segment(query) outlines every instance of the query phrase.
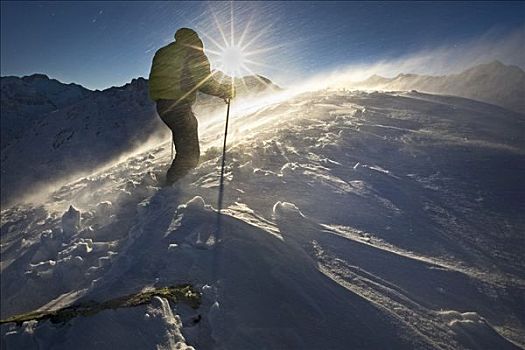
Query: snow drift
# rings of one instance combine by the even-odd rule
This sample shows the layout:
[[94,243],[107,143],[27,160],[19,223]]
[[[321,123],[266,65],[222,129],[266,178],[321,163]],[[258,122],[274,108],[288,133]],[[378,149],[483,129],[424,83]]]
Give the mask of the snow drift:
[[160,189],[157,184],[169,163],[169,145],[157,145],[104,170],[65,184],[41,203],[14,206],[2,211],[1,234],[2,318],[38,309],[51,310],[79,302],[107,300],[155,286],[190,283],[202,293],[202,304],[197,311],[158,297],[153,304],[129,309],[108,310],[93,317],[77,317],[65,325],[27,321],[21,326],[2,324],[2,348],[105,349],[123,348],[270,349],[412,349],[516,349],[525,345],[524,281],[525,276],[523,203],[525,170],[524,115],[468,99],[414,93],[314,92],[303,94],[244,115],[236,112],[233,104],[220,232],[217,226],[217,205],[220,159],[214,146],[223,124],[210,124],[202,133],[205,152],[201,165],[175,187]]

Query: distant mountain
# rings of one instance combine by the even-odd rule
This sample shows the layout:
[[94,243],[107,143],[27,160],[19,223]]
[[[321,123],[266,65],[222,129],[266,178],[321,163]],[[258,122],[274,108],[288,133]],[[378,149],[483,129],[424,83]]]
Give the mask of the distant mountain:
[[49,112],[77,102],[91,95],[93,92],[79,85],[73,84],[64,84],[54,79],[49,79],[46,75],[40,74],[36,74],[20,78],[12,76],[0,78],[1,94],[1,103],[0,107],[1,115],[1,149],[12,143],[23,135],[26,129],[35,122],[41,119]]
[[[133,79],[131,83],[118,87],[114,87],[101,91],[92,91],[75,84],[65,84],[40,73],[25,77],[1,77],[1,171],[2,203],[4,204],[23,189],[26,190],[45,182],[69,176],[77,172],[91,170],[120,155],[124,152],[143,143],[154,134],[168,131],[156,114],[154,103],[148,97],[148,81],[143,78]],[[269,88],[279,88],[265,77],[244,77],[244,83],[236,78],[235,82],[238,96],[259,94]],[[223,107],[225,102],[211,96],[199,99],[198,103],[206,103],[206,108]],[[220,79],[229,79],[223,75]]]
[[[11,104],[7,106],[9,119],[4,121],[4,113],[2,113],[2,122],[20,131],[16,138],[12,138],[1,150],[1,171],[2,203],[15,195],[22,189],[28,189],[47,181],[53,181],[73,175],[75,172],[91,170],[123,153],[134,145],[143,142],[157,130],[161,124],[157,117],[152,103],[148,97],[146,79],[139,78],[121,87],[116,87],[101,91],[91,91],[78,87],[77,91],[86,91],[75,97],[65,98],[72,94],[64,83],[61,92],[56,94],[57,100],[64,102],[52,104],[41,97],[50,95],[45,89],[33,99],[9,99]],[[31,114],[31,108],[34,104],[39,108]],[[34,87],[30,84],[26,88],[30,92]],[[45,81],[38,82],[45,87]],[[25,114],[16,114],[21,110]],[[25,92],[22,87],[20,95]]]
[[[243,98],[282,90],[278,85],[274,84],[271,80],[260,75],[248,75],[250,76],[236,77],[232,80],[235,88],[236,98]],[[220,99],[206,94],[198,93],[197,103],[196,108],[197,114],[202,114],[202,110],[218,108],[225,104]],[[219,83],[231,84],[232,78],[219,71],[215,71],[214,77]]]
[[416,90],[425,92],[461,96],[498,105],[518,112],[525,113],[525,72],[519,67],[505,65],[498,61],[477,65],[458,74],[439,76],[408,74],[400,74],[393,78],[386,78],[375,75],[364,81],[354,84],[355,88],[368,88],[386,90]]
[[[237,77],[233,79],[234,84],[237,96],[243,96],[247,95],[263,93],[267,91],[278,91],[282,89],[271,81],[271,80],[260,75],[248,75],[250,76]],[[230,77],[219,71],[218,71],[215,76],[218,81],[225,83],[231,83],[231,77]]]

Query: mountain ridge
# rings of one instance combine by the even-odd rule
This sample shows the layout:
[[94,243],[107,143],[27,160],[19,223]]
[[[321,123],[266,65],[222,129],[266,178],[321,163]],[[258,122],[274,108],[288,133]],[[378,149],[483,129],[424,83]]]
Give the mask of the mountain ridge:
[[[97,167],[156,136],[167,136],[168,130],[156,115],[154,102],[150,100],[148,92],[148,80],[142,77],[136,78],[121,86],[116,86],[101,90],[89,90],[77,84],[65,84],[44,74],[37,73],[19,78],[11,76],[1,78],[1,165],[2,204],[6,203],[20,191],[33,188],[36,184],[53,179],[57,179]],[[267,89],[273,91],[280,88],[265,77],[245,77],[246,83],[236,78],[235,82],[238,87],[237,96],[242,97],[263,94]],[[199,93],[195,109],[198,115],[203,109],[207,111],[223,107],[224,103],[221,99]]]
[[[103,92],[112,89],[116,89],[123,88],[137,81],[150,81],[146,78],[141,76],[133,78],[128,82],[127,82],[122,85],[116,85],[100,89],[91,89],[86,87],[81,84],[75,83],[74,82],[68,83],[63,82],[55,78],[50,78],[47,74],[35,72],[31,74],[22,76],[10,75],[0,76],[0,80],[20,80],[27,83],[31,83],[41,81],[46,81],[59,83],[68,86],[76,86],[88,91],[95,92]],[[242,84],[241,80],[250,80],[254,79],[262,83],[268,84],[269,88],[278,89],[282,89],[268,78],[259,74],[253,74],[251,75],[246,75],[234,78],[237,84]],[[231,79],[229,76],[218,70],[216,70],[217,79],[221,81]]]
[[466,69],[459,73],[444,75],[425,75],[401,73],[394,77],[389,78],[374,74],[367,79],[351,84],[356,88],[378,89],[385,90],[416,90],[424,92],[459,96],[490,103],[525,114],[525,72],[518,66],[504,64],[496,60],[491,62],[477,65]]
[[[62,177],[78,171],[89,170],[117,157],[130,148],[144,143],[154,135],[167,135],[167,130],[156,115],[154,104],[149,98],[147,88],[148,80],[142,77],[136,78],[123,85],[93,91],[76,84],[64,84],[43,74],[38,73],[20,78],[10,76],[1,78],[1,123],[2,205],[12,199],[18,191],[31,189],[34,184]],[[498,61],[474,67],[456,75],[426,78],[411,74],[401,74],[394,78],[385,78],[375,74],[360,86],[396,90],[439,90],[430,93],[450,94],[475,100],[487,102],[483,95],[488,93],[495,99],[504,103],[489,102],[500,106],[509,100],[513,103],[525,104],[520,92],[509,96],[508,89],[501,89],[498,95],[493,92],[494,79],[484,77],[479,72],[500,72],[496,83],[502,85],[509,74],[521,82],[524,78],[514,72],[519,67],[509,68]],[[238,97],[242,97],[282,90],[267,78],[257,75],[234,79]],[[213,111],[223,107],[225,103],[221,99],[199,93],[195,108],[201,122]],[[467,85],[476,79],[491,82],[475,94],[466,94],[467,89],[462,81],[461,73],[469,77]],[[440,79],[441,88],[426,88],[429,80]],[[218,79],[229,79],[218,71]],[[450,90],[451,85],[461,85],[455,89]]]

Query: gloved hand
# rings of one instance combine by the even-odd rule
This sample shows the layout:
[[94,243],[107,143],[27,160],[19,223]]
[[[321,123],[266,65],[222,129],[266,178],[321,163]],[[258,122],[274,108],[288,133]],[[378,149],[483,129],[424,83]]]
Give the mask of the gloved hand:
[[229,84],[224,84],[222,87],[222,96],[221,96],[227,104],[228,100],[229,100],[234,98],[236,93],[235,91],[235,87],[234,87]]

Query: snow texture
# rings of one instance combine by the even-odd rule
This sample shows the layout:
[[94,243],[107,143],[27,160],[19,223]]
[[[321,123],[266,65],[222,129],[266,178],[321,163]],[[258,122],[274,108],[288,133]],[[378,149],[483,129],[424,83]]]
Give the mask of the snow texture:
[[48,322],[1,325],[2,348],[9,349],[364,349],[518,349],[525,346],[525,278],[524,233],[525,115],[471,100],[418,93],[314,92],[293,96],[249,113],[237,113],[233,104],[226,165],[224,202],[219,221],[217,203],[221,159],[217,148],[223,123],[211,123],[201,132],[203,153],[201,165],[174,187],[157,187],[168,165],[170,151],[168,143],[151,147],[97,172],[66,183],[39,203],[10,206],[2,211],[1,232],[1,318],[39,309],[53,309],[88,300],[107,300],[148,287],[190,282],[202,292],[203,304],[196,310],[158,298],[149,306],[105,311],[93,316],[77,318],[62,326]]

